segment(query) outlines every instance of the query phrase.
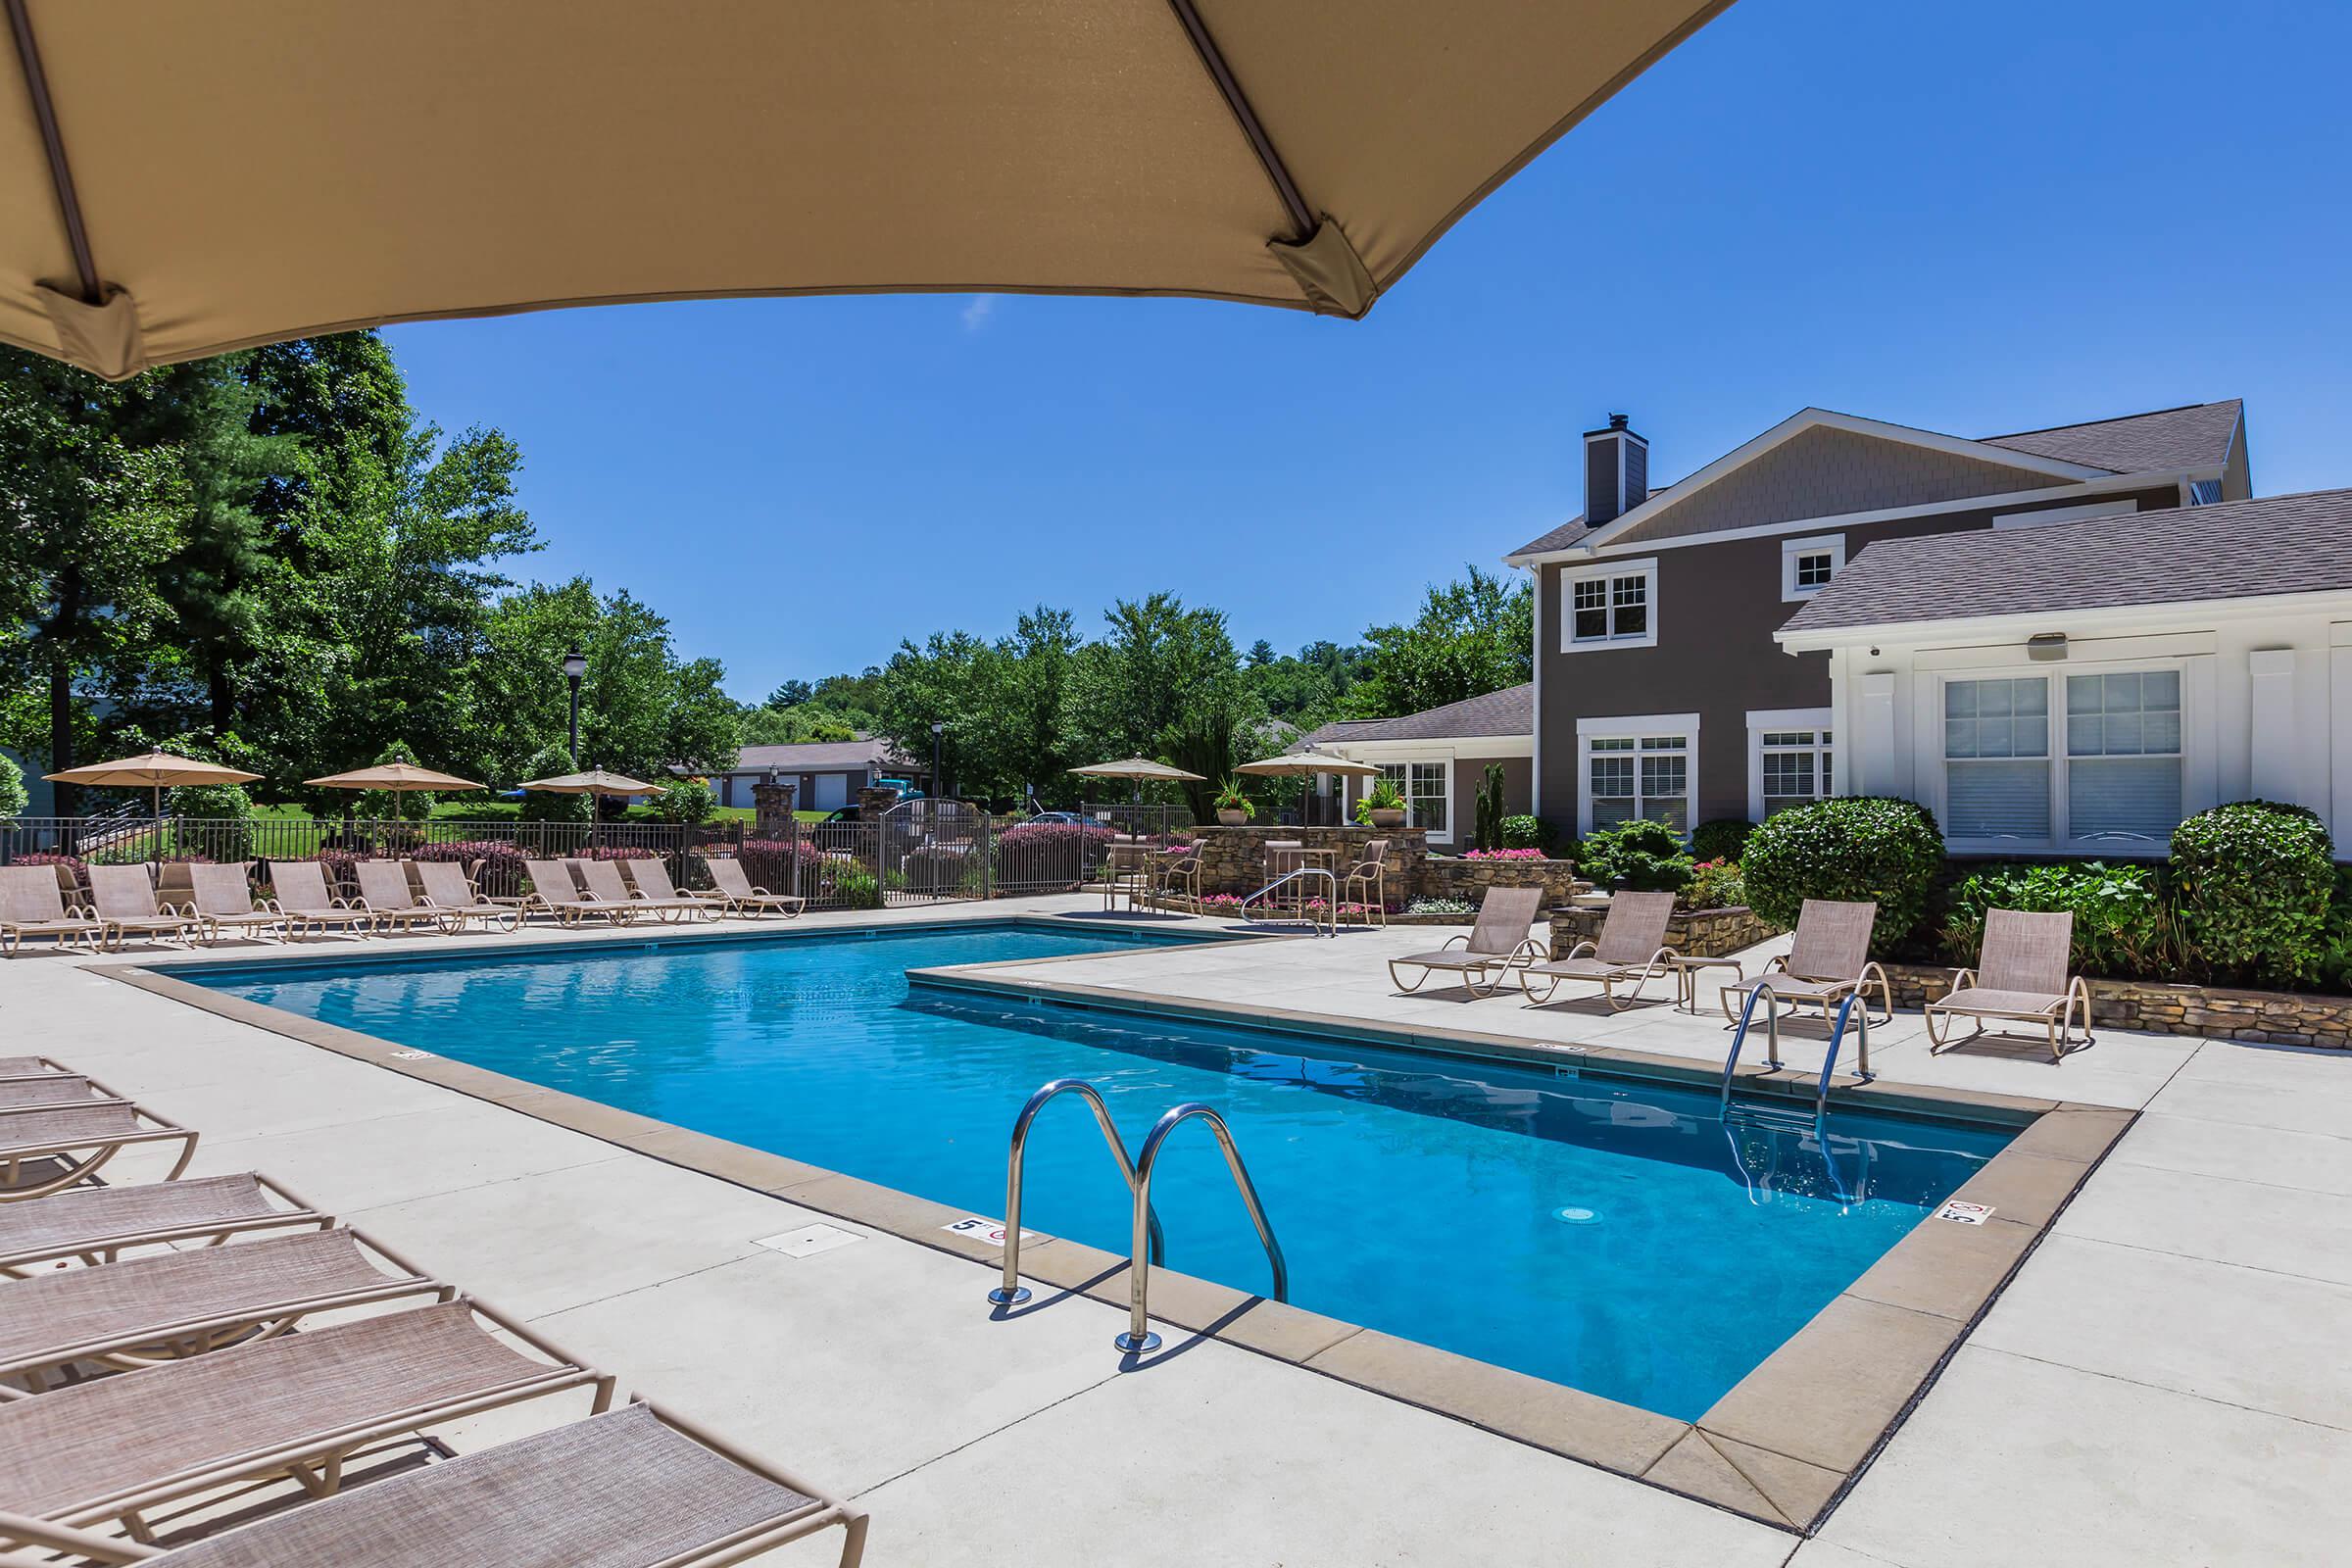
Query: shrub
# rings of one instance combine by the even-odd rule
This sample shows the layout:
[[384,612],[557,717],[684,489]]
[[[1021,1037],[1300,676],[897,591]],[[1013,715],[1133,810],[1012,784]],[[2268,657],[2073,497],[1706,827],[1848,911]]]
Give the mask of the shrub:
[[[432,791],[368,790],[360,793],[356,807],[357,814],[364,819],[422,822],[431,818],[436,797]],[[421,765],[420,760],[406,744],[395,742],[379,753],[372,765],[403,763]]]
[[[253,803],[243,788],[233,783],[175,787],[167,792],[167,806],[172,817],[184,820],[174,826],[174,858],[209,858],[221,861],[237,861],[252,857],[252,836],[248,825],[253,813]],[[189,827],[187,822],[202,822],[203,827]]]
[[697,825],[710,820],[717,808],[716,796],[707,781],[697,778],[679,778],[670,783],[664,793],[652,798],[650,812],[656,820],[671,823]]
[[1699,863],[1693,867],[1690,881],[1678,896],[1678,907],[1686,909],[1707,909],[1738,906],[1746,903],[1742,871],[1738,863],[1716,858]]
[[29,797],[22,770],[14,760],[0,753],[0,818],[22,816],[29,804]]
[[1941,936],[1944,950],[1953,962],[1972,966],[1978,961],[1985,909],[1994,907],[2034,911],[2071,912],[2074,916],[2072,962],[2078,970],[2117,977],[2178,973],[2181,966],[2175,925],[2166,907],[2155,866],[2089,861],[2055,864],[1993,865],[1977,870],[1953,889]]
[[2326,989],[2340,992],[2352,989],[2352,866],[2337,866],[2327,917],[2316,955],[2316,978]]
[[1693,858],[1702,861],[1724,860],[1736,863],[1740,860],[1754,825],[1742,818],[1718,818],[1701,823],[1693,832],[1690,846]]
[[1549,853],[1553,837],[1546,824],[1539,817],[1521,814],[1502,817],[1499,827],[1500,846],[1509,849],[1535,848]]
[[2324,934],[2336,882],[2328,833],[2322,819],[2304,808],[2250,800],[2215,808],[2180,822],[2172,837],[2171,876],[2183,937],[2218,970],[2230,975],[2290,982],[2314,976],[2321,965]]
[[1484,770],[1482,782],[1475,794],[1475,820],[1474,841],[1476,849],[1490,852],[1503,848],[1500,835],[1500,824],[1503,818],[1504,769],[1499,762],[1490,762]]
[[[591,797],[532,791],[525,794],[518,810],[520,820],[586,824],[592,816]],[[552,746],[543,749],[532,758],[526,768],[526,778],[560,777],[575,772],[569,753],[561,748]]]
[[1748,904],[1765,921],[1793,928],[1804,900],[1876,901],[1879,906],[1873,937],[1875,948],[1891,950],[1920,925],[1927,911],[1930,894],[1943,858],[1942,838],[1931,813],[1913,802],[1887,798],[1846,797],[1818,801],[1779,811],[1752,830],[1741,864]]
[[1679,835],[1663,823],[1636,818],[1592,833],[1578,847],[1581,873],[1600,887],[1613,888],[1620,879],[1633,891],[1678,891],[1690,880],[1693,865]]

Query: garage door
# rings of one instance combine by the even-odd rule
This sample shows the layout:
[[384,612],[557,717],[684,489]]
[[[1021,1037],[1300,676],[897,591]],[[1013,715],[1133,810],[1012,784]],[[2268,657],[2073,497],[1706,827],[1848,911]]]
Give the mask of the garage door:
[[826,810],[842,808],[848,804],[847,773],[824,773],[813,775],[810,808]]

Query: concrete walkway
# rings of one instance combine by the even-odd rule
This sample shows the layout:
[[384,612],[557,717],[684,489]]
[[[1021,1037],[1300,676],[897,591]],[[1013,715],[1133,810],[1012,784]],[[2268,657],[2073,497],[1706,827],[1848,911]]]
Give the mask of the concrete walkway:
[[[2118,1035],[2055,1067],[2025,1053],[1936,1057],[1900,1029],[1875,1042],[1885,1076],[2147,1108],[1892,1441],[1811,1543],[1221,1343],[1168,1335],[1178,1352],[1127,1373],[1107,1344],[1123,1314],[1087,1298],[1040,1293],[1043,1309],[992,1321],[982,1266],[880,1233],[799,1257],[758,1244],[815,1224],[852,1229],[796,1205],[165,999],[44,956],[0,964],[0,1051],[53,1054],[206,1133],[199,1170],[262,1169],[725,1434],[861,1497],[876,1517],[868,1562],[880,1564],[1484,1564],[1505,1562],[1934,1568],[1955,1563],[2270,1564],[2339,1562],[2352,1532],[2352,1358],[2340,1347],[2352,1291],[2352,1056]],[[1354,1017],[1441,1016],[1450,1024],[1715,1058],[1725,1048],[1719,1019],[1521,1007],[1515,999],[1392,998],[1380,957],[1431,944],[1429,930],[1396,930],[1234,951],[1151,950],[1082,960],[1087,982]],[[1086,900],[1022,901],[1020,911],[1100,908]],[[816,1542],[778,1560],[825,1561]]]

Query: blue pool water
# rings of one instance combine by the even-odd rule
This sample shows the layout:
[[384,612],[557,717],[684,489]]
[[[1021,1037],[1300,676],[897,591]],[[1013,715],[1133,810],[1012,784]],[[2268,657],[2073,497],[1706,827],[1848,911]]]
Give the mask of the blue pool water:
[[[1171,1103],[1199,1099],[1227,1114],[1287,1253],[1296,1304],[1685,1419],[1698,1416],[2008,1141],[1993,1129],[1838,1111],[1826,1152],[1807,1120],[1764,1110],[1720,1120],[1714,1097],[1628,1079],[1455,1060],[1339,1041],[909,988],[907,968],[1101,951],[1119,939],[1101,932],[996,925],[928,932],[383,962],[187,968],[184,979],[993,1216],[1002,1211],[1008,1128],[1027,1095],[1050,1078],[1083,1076],[1101,1086],[1131,1148]],[[1171,1142],[1154,1184],[1171,1267],[1250,1290],[1267,1289],[1267,1266],[1205,1129],[1187,1127]],[[1056,1102],[1031,1138],[1027,1226],[1126,1251],[1125,1191],[1083,1105]],[[1497,1001],[1484,1023],[1507,1029],[1512,1006]]]

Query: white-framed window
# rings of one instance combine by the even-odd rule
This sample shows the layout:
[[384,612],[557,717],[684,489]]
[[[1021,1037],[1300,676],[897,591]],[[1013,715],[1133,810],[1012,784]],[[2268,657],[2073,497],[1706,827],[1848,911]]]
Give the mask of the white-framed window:
[[1953,842],[2119,851],[2162,851],[2182,815],[2183,772],[2180,670],[2171,667],[1947,678],[1942,685],[1944,831]]
[[1784,601],[1794,602],[1808,599],[1827,586],[1845,562],[1845,540],[1842,534],[1788,539],[1783,542],[1781,558],[1782,597]]
[[1838,794],[1838,772],[1834,753],[1833,713],[1829,708],[1752,710],[1746,714],[1747,745],[1748,819],[1758,822],[1777,810]]
[[1650,647],[1657,643],[1657,574],[1655,558],[1576,568],[1562,572],[1562,648],[1565,653],[1602,647]]
[[1406,800],[1407,825],[1426,829],[1431,838],[1443,841],[1450,839],[1449,817],[1451,763],[1446,761],[1407,761],[1379,763],[1383,780],[1396,788]]
[[1656,820],[1687,836],[1694,820],[1697,736],[1696,714],[1580,720],[1580,833],[1637,818]]

